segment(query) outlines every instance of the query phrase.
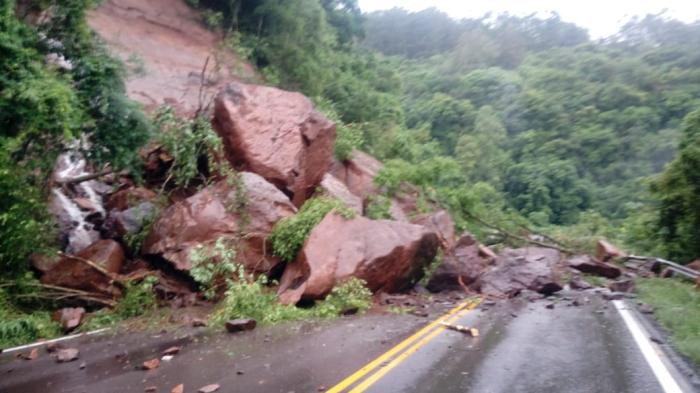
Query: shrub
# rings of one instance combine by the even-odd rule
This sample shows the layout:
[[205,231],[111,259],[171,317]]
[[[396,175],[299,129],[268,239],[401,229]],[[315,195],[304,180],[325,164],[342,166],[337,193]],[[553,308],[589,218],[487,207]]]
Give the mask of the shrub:
[[334,210],[346,218],[353,218],[355,213],[338,200],[326,197],[318,197],[307,200],[296,215],[286,218],[276,224],[269,238],[272,247],[273,253],[285,261],[292,261],[296,256],[314,227],[332,210]]
[[125,294],[114,309],[114,313],[123,319],[129,318],[141,315],[150,310],[153,310],[157,305],[156,295],[153,291],[153,287],[157,283],[158,279],[153,276],[148,276],[138,283],[130,282],[125,285]]
[[222,288],[225,283],[236,270],[235,259],[237,254],[235,249],[228,244],[231,241],[224,238],[218,238],[215,243],[212,250],[208,250],[200,245],[191,252],[190,258],[193,266],[190,272],[192,278],[203,288],[206,299],[212,299],[216,297],[218,289]]
[[[192,120],[178,118],[171,107],[165,106],[158,110],[155,117],[155,124],[160,130],[157,140],[173,158],[173,162],[168,171],[166,183],[170,180],[178,187],[188,187],[199,176],[204,182],[208,174],[210,164],[214,162],[213,155],[223,153],[223,146],[220,138],[213,130],[209,121],[203,116],[199,116]],[[204,158],[207,163],[206,168],[202,168],[200,164]]]
[[300,319],[310,315],[309,311],[297,308],[293,306],[280,304],[276,295],[267,288],[268,281],[265,275],[260,275],[256,280],[246,273],[243,265],[237,265],[235,269],[237,274],[237,280],[229,280],[224,299],[211,319],[217,324],[222,324],[231,319],[242,318],[251,318],[262,324],[272,324],[284,321]]
[[321,317],[335,317],[346,313],[350,311],[355,311],[362,313],[366,311],[371,307],[372,301],[372,292],[367,288],[364,280],[352,277],[334,288],[324,301],[317,305],[314,310],[314,315]]
[[374,220],[385,219],[391,219],[392,217],[390,211],[391,204],[391,200],[387,197],[382,195],[372,195],[368,197],[368,204],[365,211],[365,215],[369,218]]

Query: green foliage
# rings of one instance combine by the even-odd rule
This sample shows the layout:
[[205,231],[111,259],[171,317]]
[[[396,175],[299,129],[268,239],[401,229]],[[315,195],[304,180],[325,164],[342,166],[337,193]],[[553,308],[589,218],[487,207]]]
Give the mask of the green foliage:
[[148,276],[139,282],[129,282],[125,284],[124,295],[113,309],[104,308],[90,315],[86,321],[80,326],[80,330],[84,332],[107,327],[113,327],[120,322],[132,318],[139,317],[155,310],[157,306],[157,298],[153,288],[159,279],[153,276]]
[[367,288],[364,280],[353,277],[341,283],[332,290],[325,300],[315,306],[313,312],[315,316],[325,318],[332,318],[350,312],[355,312],[363,313],[371,307],[372,303],[372,292]]
[[26,314],[17,309],[10,301],[6,292],[0,287],[0,348],[8,348],[8,347],[30,343],[40,338],[46,339],[55,337],[61,333],[60,325],[52,321],[48,312],[40,311],[36,311],[31,314]]
[[335,287],[326,299],[316,304],[313,308],[307,309],[298,308],[292,305],[286,305],[280,304],[275,293],[267,287],[268,281],[265,275],[261,275],[255,278],[245,273],[243,266],[238,265],[236,269],[237,279],[228,280],[228,287],[223,300],[212,317],[213,323],[223,325],[227,320],[241,318],[251,318],[262,324],[273,324],[288,321],[311,318],[334,318],[350,311],[364,312],[370,308],[372,293],[367,289],[363,280],[352,278]]
[[230,241],[224,238],[218,238],[214,244],[212,250],[206,249],[200,245],[191,252],[190,259],[192,264],[192,268],[189,273],[195,281],[200,285],[206,298],[211,299],[215,298],[219,289],[227,282],[236,270],[236,249],[230,244]]
[[425,287],[428,283],[430,279],[435,272],[442,263],[444,257],[443,250],[440,248],[438,252],[434,258],[429,264],[425,266],[423,271],[423,275],[420,281],[419,280],[420,285]]
[[365,209],[365,215],[369,218],[374,220],[387,219],[391,219],[390,206],[391,208],[391,199],[383,195],[371,195],[366,199],[368,199],[368,203]]
[[292,261],[296,256],[314,227],[332,210],[346,218],[352,218],[355,213],[338,200],[326,197],[316,197],[307,200],[296,215],[284,219],[278,222],[273,229],[268,239],[272,247],[273,253],[285,261]]
[[700,256],[700,110],[696,110],[686,117],[683,124],[683,134],[680,144],[679,156],[670,164],[658,181],[654,183],[653,188],[654,195],[658,198],[659,209],[658,214],[657,231],[664,243],[664,248],[669,257],[688,262]]
[[125,292],[124,296],[118,303],[113,312],[122,319],[136,317],[156,308],[157,304],[156,294],[153,291],[153,286],[157,283],[158,279],[153,276],[148,276],[138,283],[132,282],[128,282],[125,286]]
[[30,181],[31,177],[23,168],[19,170],[11,160],[6,150],[0,150],[0,239],[0,263],[4,277],[13,278],[29,269],[28,259],[31,253],[45,250],[52,245],[51,236],[52,231],[49,225],[50,221],[42,193]]
[[246,273],[243,265],[237,265],[235,271],[237,278],[228,280],[228,288],[225,293],[225,297],[212,317],[215,324],[222,324],[231,319],[242,318],[251,318],[262,324],[274,324],[284,321],[301,319],[308,316],[308,311],[299,309],[292,305],[283,305],[279,303],[276,295],[266,286],[268,282],[266,276],[261,275],[256,279]]
[[700,336],[698,332],[700,328],[700,294],[693,285],[672,279],[652,278],[654,279],[638,279],[636,283],[637,291],[642,301],[654,307],[654,314],[661,324],[670,331],[672,342],[679,352],[691,359],[696,365],[700,365]]
[[188,187],[196,181],[205,182],[215,160],[212,155],[222,155],[223,147],[221,140],[212,128],[208,119],[203,116],[198,116],[191,120],[177,117],[172,108],[166,106],[159,109],[155,117],[155,124],[161,130],[156,139],[174,159],[168,170],[168,179],[171,179],[176,187]]

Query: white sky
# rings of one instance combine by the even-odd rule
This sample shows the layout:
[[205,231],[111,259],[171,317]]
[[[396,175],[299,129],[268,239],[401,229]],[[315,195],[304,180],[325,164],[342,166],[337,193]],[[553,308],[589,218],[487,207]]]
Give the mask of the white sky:
[[668,8],[666,15],[688,22],[700,20],[700,0],[516,0],[491,0],[485,1],[450,0],[358,0],[362,11],[368,12],[398,7],[413,11],[417,11],[431,7],[435,7],[455,18],[480,17],[490,11],[497,13],[506,12],[521,16],[536,12],[557,11],[564,21],[572,22],[587,29],[593,38],[599,38],[611,35],[617,32],[620,26],[636,15],[643,16],[649,14],[656,14]]

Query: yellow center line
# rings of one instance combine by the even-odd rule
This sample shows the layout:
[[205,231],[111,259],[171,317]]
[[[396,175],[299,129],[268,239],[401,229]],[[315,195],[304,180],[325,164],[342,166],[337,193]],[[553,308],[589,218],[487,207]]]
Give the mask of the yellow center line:
[[473,309],[480,303],[480,299],[470,299],[458,305],[439,318],[432,322],[391,349],[375,359],[327,391],[326,393],[339,393],[341,392],[382,364],[407,347],[434,328],[438,327],[438,332],[445,329],[439,324],[466,308]]
[[[401,363],[429,342],[446,329],[445,327],[441,325],[420,340],[414,345],[396,357],[384,367],[379,370],[350,391],[349,393],[362,393],[368,388]],[[462,317],[461,313],[452,316],[445,321],[448,323],[452,323]],[[471,310],[477,306],[480,302],[475,302],[462,311],[467,311]]]

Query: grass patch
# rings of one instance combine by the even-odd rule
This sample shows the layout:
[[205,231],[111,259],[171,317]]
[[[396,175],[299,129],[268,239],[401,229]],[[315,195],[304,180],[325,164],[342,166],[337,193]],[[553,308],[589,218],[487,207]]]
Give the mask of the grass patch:
[[691,359],[696,366],[700,366],[700,294],[692,284],[673,279],[650,278],[652,279],[638,279],[636,283],[637,290],[641,300],[655,308],[655,316],[662,325],[670,331],[672,342],[679,352]]

